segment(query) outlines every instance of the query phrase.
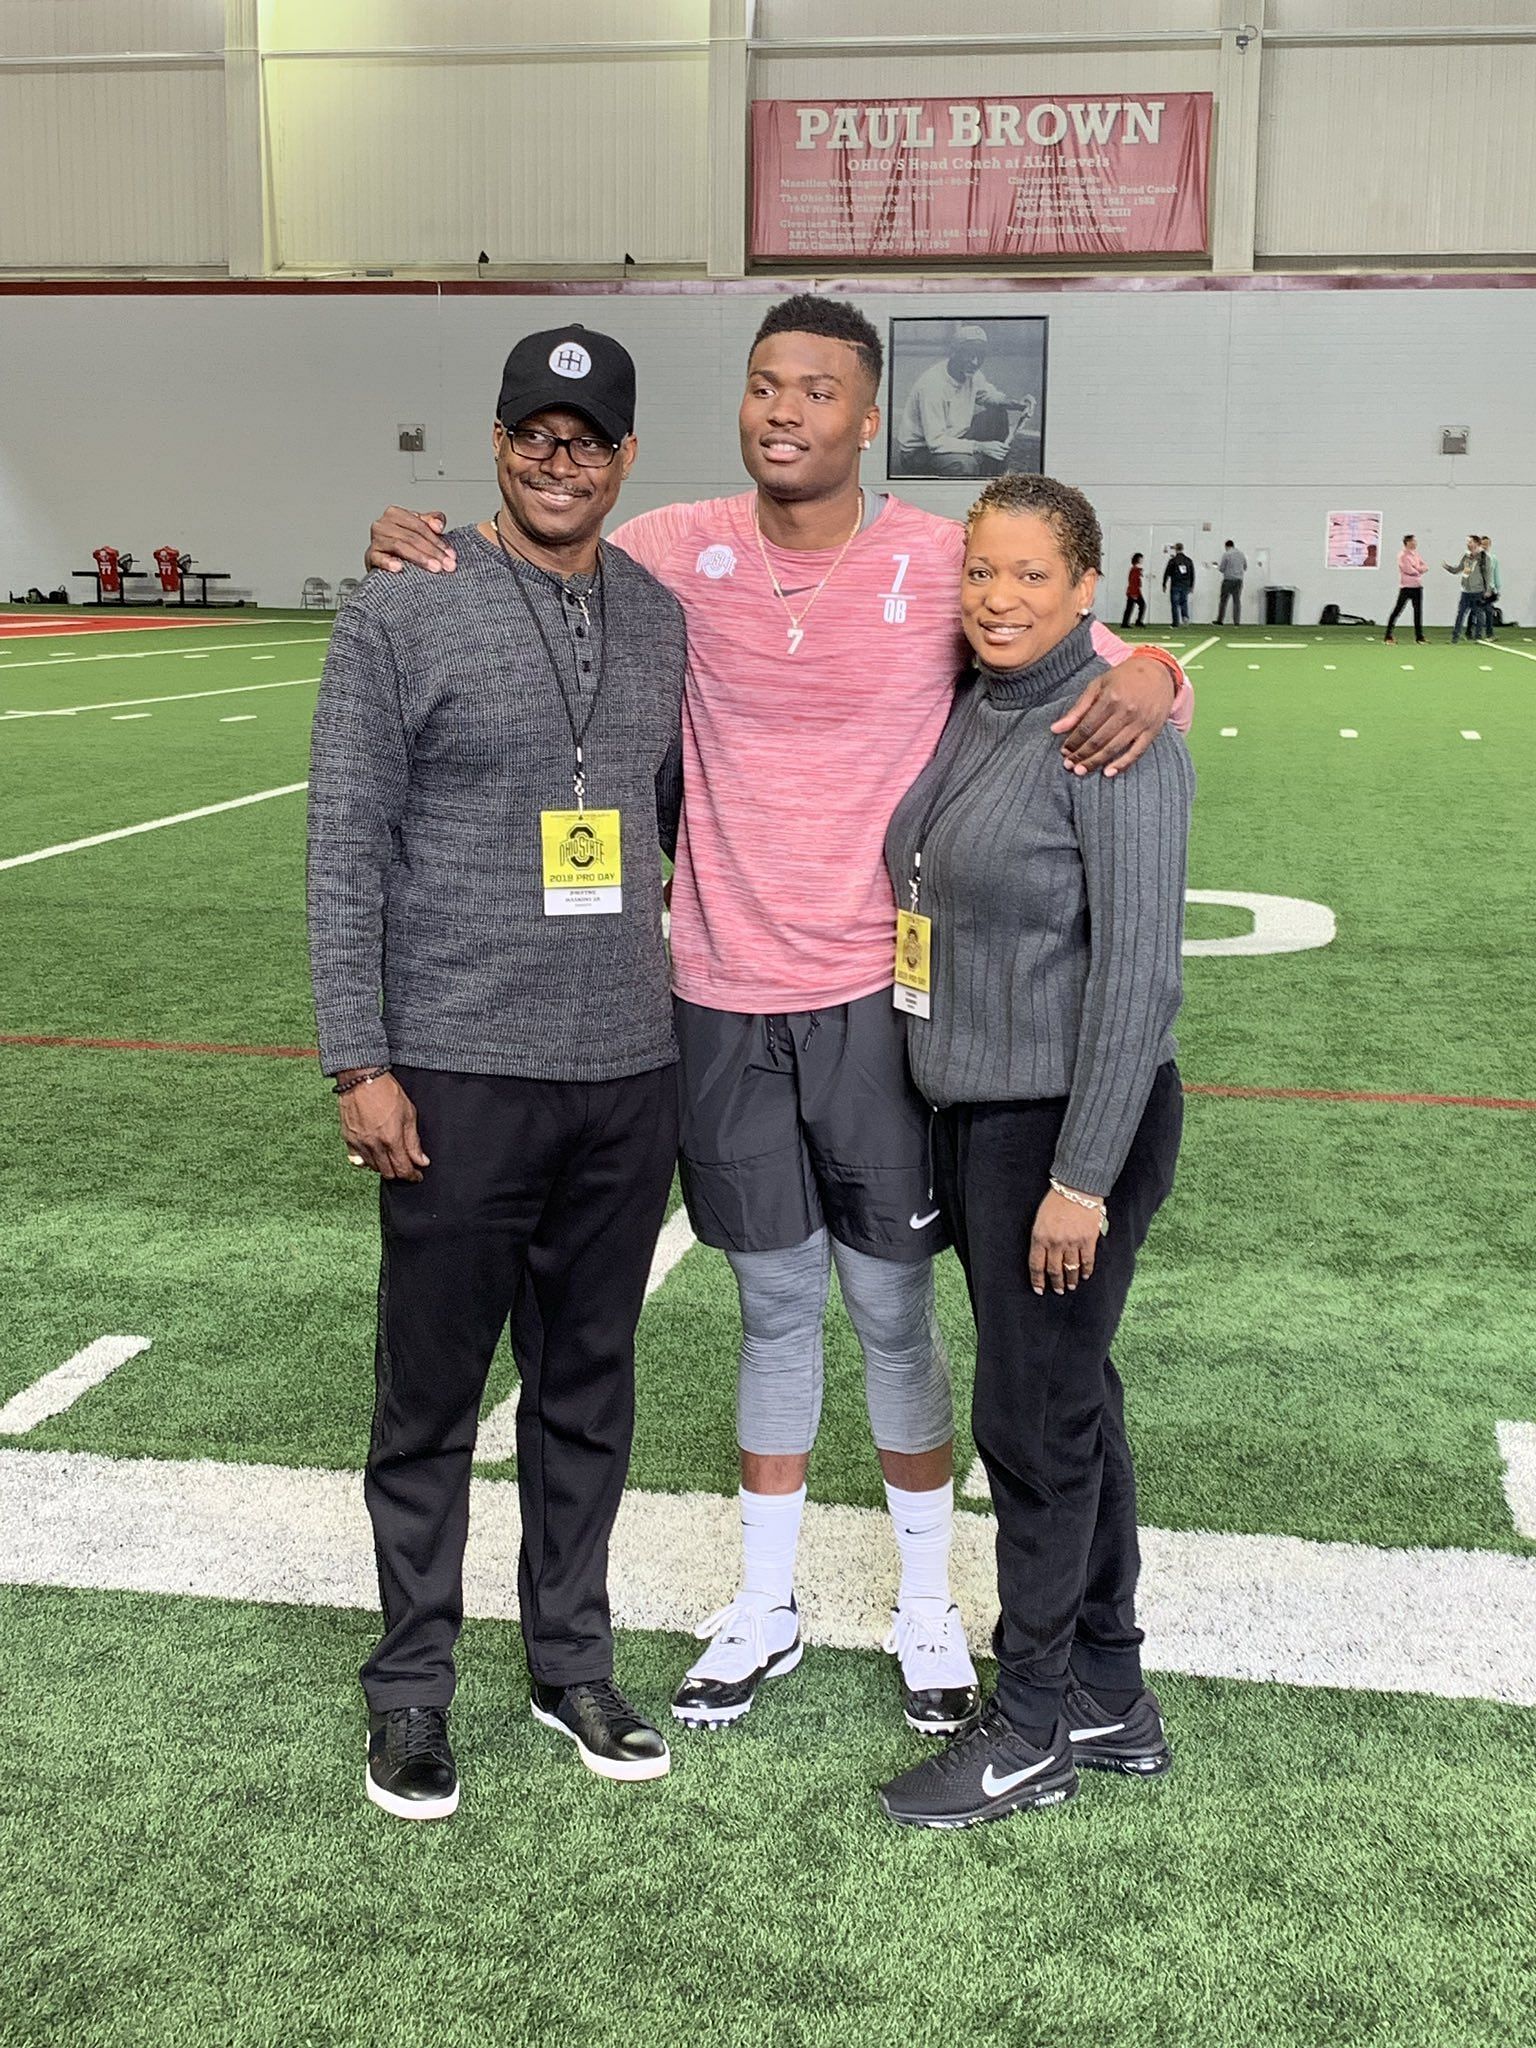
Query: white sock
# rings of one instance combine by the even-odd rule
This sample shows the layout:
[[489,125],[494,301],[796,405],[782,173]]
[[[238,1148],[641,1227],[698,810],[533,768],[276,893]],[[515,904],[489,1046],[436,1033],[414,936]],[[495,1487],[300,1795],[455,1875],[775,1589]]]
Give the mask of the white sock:
[[741,1488],[739,1496],[742,1527],[744,1594],[756,1596],[772,1607],[788,1606],[793,1594],[794,1571],[800,1525],[807,1492],[803,1484],[795,1493],[764,1495]]
[[905,1490],[886,1483],[885,1490],[902,1567],[898,1605],[904,1607],[936,1606],[941,1611],[950,1605],[949,1562],[953,1531],[953,1481],[939,1488],[920,1492]]

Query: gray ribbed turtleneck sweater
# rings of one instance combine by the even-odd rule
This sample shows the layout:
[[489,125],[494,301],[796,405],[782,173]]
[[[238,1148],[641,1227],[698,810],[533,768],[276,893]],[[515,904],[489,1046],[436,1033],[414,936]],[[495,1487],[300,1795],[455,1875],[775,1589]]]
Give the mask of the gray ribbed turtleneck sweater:
[[1135,766],[1115,779],[1067,774],[1051,724],[1107,665],[1094,653],[1086,620],[1035,664],[1010,672],[978,669],[963,682],[934,759],[898,806],[885,847],[898,902],[907,907],[915,851],[921,846],[921,910],[933,919],[932,1017],[909,1020],[910,1060],[918,1088],[934,1104],[1070,1098],[1052,1172],[1087,1193],[1107,1194],[1124,1163],[1158,1066],[1175,1054],[1170,1027],[1179,1007],[1187,832],[1195,776],[1181,737],[1166,726]]

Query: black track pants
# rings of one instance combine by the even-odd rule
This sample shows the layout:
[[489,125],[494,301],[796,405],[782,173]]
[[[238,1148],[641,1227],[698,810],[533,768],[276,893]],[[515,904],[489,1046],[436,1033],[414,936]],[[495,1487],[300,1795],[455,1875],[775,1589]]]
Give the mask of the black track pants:
[[1046,1189],[1066,1100],[959,1106],[938,1112],[935,1133],[936,1183],[968,1282],[978,1336],[972,1429],[990,1482],[998,1529],[998,1700],[1009,1719],[1026,1728],[1053,1724],[1070,1668],[1089,1688],[1139,1686],[1141,1632],[1133,1614],[1139,1567],[1134,1473],[1124,1424],[1123,1391],[1109,1355],[1147,1228],[1172,1185],[1182,1123],[1182,1091],[1172,1062],[1161,1067],[1123,1170],[1109,1196],[1110,1234],[1100,1241],[1094,1275],[1073,1293],[1034,1295],[1028,1281],[1027,1256],[1033,1218]]
[[415,1104],[429,1165],[420,1184],[383,1182],[376,1409],[364,1490],[375,1538],[386,1632],[361,1676],[371,1706],[447,1705],[454,1690],[453,1650],[463,1617],[462,1571],[478,1410],[493,1352],[508,1317],[522,1385],[516,1436],[523,1531],[518,1596],[532,1676],[555,1685],[611,1676],[613,1647],[606,1585],[609,1538],[627,1473],[634,1407],[634,1334],[676,1160],[676,1075],[672,1067],[608,1083],[556,1083],[405,1068],[395,1071]]

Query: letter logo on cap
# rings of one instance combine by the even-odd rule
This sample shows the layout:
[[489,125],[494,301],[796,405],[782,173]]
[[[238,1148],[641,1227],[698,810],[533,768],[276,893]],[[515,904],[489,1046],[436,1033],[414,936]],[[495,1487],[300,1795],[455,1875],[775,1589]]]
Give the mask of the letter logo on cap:
[[590,372],[592,366],[590,355],[584,347],[573,342],[565,342],[556,347],[549,358],[549,368],[560,376],[574,380],[585,378]]

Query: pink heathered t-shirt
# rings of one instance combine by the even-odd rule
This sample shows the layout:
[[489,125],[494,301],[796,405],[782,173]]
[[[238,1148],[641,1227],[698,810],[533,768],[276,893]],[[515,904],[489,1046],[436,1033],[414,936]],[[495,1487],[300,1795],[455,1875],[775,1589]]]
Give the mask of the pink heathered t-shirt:
[[[724,1011],[771,1014],[829,1007],[877,992],[893,980],[895,906],[882,851],[892,811],[935,750],[967,652],[959,625],[959,579],[965,539],[961,525],[891,497],[844,553],[765,550],[804,636],[790,654],[790,623],[759,552],[752,491],[739,496],[661,508],[626,521],[609,537],[676,594],[688,618],[689,666],[683,706],[684,810],[670,903],[674,989],[686,1001]],[[1111,664],[1134,651],[1096,622],[1094,644]],[[1179,691],[1174,718],[1187,730],[1193,700],[1186,682]]]

